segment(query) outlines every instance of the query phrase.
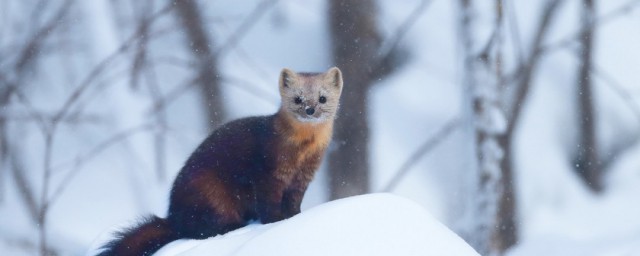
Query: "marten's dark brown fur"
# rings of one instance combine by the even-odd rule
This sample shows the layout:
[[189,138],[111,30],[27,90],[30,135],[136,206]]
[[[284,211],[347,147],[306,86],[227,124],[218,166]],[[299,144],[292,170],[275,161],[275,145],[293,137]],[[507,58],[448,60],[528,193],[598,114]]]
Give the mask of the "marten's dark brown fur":
[[257,220],[263,223],[270,223],[288,218],[300,212],[300,205],[304,194],[318,167],[331,138],[333,125],[342,88],[342,77],[339,69],[333,68],[325,73],[296,73],[286,69],[282,71],[279,82],[282,101],[280,110],[275,115],[240,119],[224,125],[212,133],[192,154],[176,178],[171,191],[170,204],[167,219],[154,216],[146,219],[136,227],[118,234],[118,238],[103,247],[102,255],[150,255],[169,242],[182,238],[201,239],[224,233],[246,225],[249,221]]

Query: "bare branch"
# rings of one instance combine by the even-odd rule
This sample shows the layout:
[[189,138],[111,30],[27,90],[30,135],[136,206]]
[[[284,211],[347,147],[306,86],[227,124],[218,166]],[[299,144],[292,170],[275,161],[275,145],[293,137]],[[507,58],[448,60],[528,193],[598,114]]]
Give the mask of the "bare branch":
[[564,39],[552,44],[547,45],[540,48],[540,52],[550,52],[562,49],[569,47],[573,44],[577,43],[581,38],[584,29],[590,29],[591,26],[601,26],[606,24],[622,16],[630,13],[636,8],[640,7],[640,0],[632,0],[627,3],[616,9],[595,19],[589,27],[585,27]]
[[397,186],[400,182],[408,173],[415,164],[424,156],[430,152],[443,142],[443,141],[459,127],[461,122],[459,118],[454,118],[446,123],[445,125],[426,141],[415,151],[411,155],[401,166],[394,176],[387,184],[381,192],[392,192]]
[[11,162],[8,160],[9,156],[9,143],[7,140],[6,121],[1,119],[0,120],[0,204],[5,198],[5,188],[4,184],[8,184],[5,181],[5,177],[9,175],[6,174],[6,170],[10,168],[5,164]]
[[138,22],[138,31],[140,40],[138,41],[135,54],[134,54],[132,66],[131,70],[130,81],[132,88],[137,88],[139,82],[140,76],[146,65],[148,60],[148,48],[147,46],[150,40],[149,36],[151,27],[151,21],[148,17],[152,13],[153,7],[153,1],[143,3],[145,6],[141,19]]
[[266,12],[278,2],[278,0],[264,0],[259,3],[228,39],[217,49],[216,49],[213,54],[220,59],[222,55],[230,52],[247,33],[262,17]]
[[48,252],[47,229],[47,220],[49,205],[50,202],[46,199],[49,192],[50,181],[51,173],[51,165],[52,159],[54,138],[55,132],[55,126],[51,126],[51,128],[44,133],[45,137],[45,149],[43,165],[43,183],[40,198],[40,205],[38,213],[38,221],[40,252],[42,256],[46,256]]
[[0,106],[4,106],[7,105],[14,91],[17,90],[17,86],[13,81],[9,81],[7,77],[1,71],[0,73],[0,81],[4,86],[0,87]]
[[50,122],[49,122],[43,118],[45,117],[39,116],[37,110],[32,105],[27,97],[20,91],[16,90],[15,93],[19,102],[24,106],[26,110],[29,117],[37,121],[36,123],[44,134],[47,130],[49,130]]
[[[153,129],[155,125],[150,122],[148,123],[144,123],[140,125],[117,133],[99,144],[85,154],[77,156],[73,162],[70,171],[62,179],[61,185],[57,187],[48,199],[49,204],[53,204],[59,197],[70,182],[79,172],[83,166],[106,149],[131,137],[141,132]],[[66,163],[60,166],[68,165]]]
[[630,14],[636,8],[640,7],[640,0],[630,0],[630,1],[618,8],[606,14],[605,14],[598,18],[596,18],[592,25],[593,26],[605,24],[618,18],[621,16]]
[[596,132],[593,85],[591,76],[591,72],[593,64],[593,45],[595,30],[593,23],[595,16],[595,7],[594,0],[582,0],[581,11],[581,22],[582,26],[579,47],[579,62],[577,82],[576,86],[577,90],[577,95],[578,137],[577,146],[573,161],[574,170],[583,181],[588,188],[595,192],[600,192],[603,188],[602,175],[602,171],[599,160],[600,156],[599,148],[596,137]]
[[387,38],[380,48],[380,56],[385,56],[381,59],[388,58],[397,47],[402,40],[410,29],[415,25],[417,21],[425,12],[426,8],[434,1],[430,0],[422,0],[419,4],[405,19],[396,29],[392,35]]
[[272,83],[271,79],[270,71],[268,71],[261,66],[251,57],[249,55],[242,47],[243,46],[238,45],[235,49],[236,55],[238,56],[239,60],[242,60],[248,67],[252,68],[252,75],[256,77],[260,77],[265,84],[270,84]]
[[15,70],[19,75],[25,70],[26,66],[32,62],[36,57],[42,44],[43,44],[48,36],[61,24],[59,20],[62,20],[67,13],[71,5],[73,0],[67,0],[61,4],[60,9],[56,13],[52,19],[45,23],[46,25],[40,28],[29,41],[26,45],[21,52],[15,65]]
[[[248,16],[221,46],[214,50],[212,56],[219,58],[229,53],[248,32],[264,15],[268,10],[276,4],[278,0],[264,0],[258,4]],[[184,94],[194,86],[201,82],[202,77],[196,77],[185,82],[181,85],[176,86],[161,99],[155,101],[154,104],[149,111],[151,114],[155,114],[162,110]],[[164,57],[159,59],[173,65],[178,65],[187,68],[194,68],[198,67],[198,63],[191,61],[182,60],[174,57]],[[237,83],[241,89],[246,88],[245,83]],[[250,93],[255,93],[255,88],[246,91]],[[237,79],[227,79],[233,81]]]
[[260,87],[248,81],[238,77],[233,77],[227,76],[222,80],[229,84],[247,93],[254,95],[258,99],[260,99],[270,104],[275,105],[279,102],[280,98],[279,96],[270,91],[260,89]]
[[[9,235],[2,233],[4,234],[0,234],[0,237],[3,241],[6,246],[16,248],[22,251],[26,255],[31,255],[35,252],[38,252],[39,250],[38,244],[30,239],[21,237],[17,237]],[[47,250],[46,255],[51,256],[56,256],[60,254],[53,248],[49,247]]]
[[[166,174],[165,156],[166,138],[165,134],[168,126],[168,123],[165,111],[161,110],[155,116],[157,129],[154,134],[156,168],[158,175],[158,179],[161,181],[165,180]],[[162,99],[162,96],[160,91],[160,87],[157,80],[158,80],[156,72],[153,64],[150,64],[147,70],[145,73],[147,82],[154,101],[158,101]]]
[[12,157],[11,162],[15,184],[18,190],[20,196],[25,204],[31,220],[37,224],[39,211],[35,196],[31,190],[32,186],[28,181],[25,175],[25,170],[17,158],[17,154],[10,154]]
[[532,83],[532,78],[539,61],[542,56],[542,44],[546,36],[552,20],[555,16],[562,0],[550,0],[543,9],[543,15],[539,24],[538,24],[532,45],[531,52],[526,62],[521,64],[518,70],[519,82],[516,87],[515,98],[507,112],[508,117],[509,120],[505,136],[510,137],[514,130],[518,122],[526,95],[527,95]]
[[52,1],[43,0],[39,0],[34,4],[34,8],[31,9],[29,16],[33,22],[32,26],[37,26],[38,20],[39,19],[43,17],[43,14],[45,10],[49,7],[49,5]]
[[424,14],[426,9],[434,1],[430,0],[422,0],[419,4],[406,18],[391,36],[387,37],[378,51],[378,55],[376,59],[376,63],[372,65],[372,68],[369,75],[375,78],[380,78],[385,76],[396,70],[401,63],[394,63],[396,60],[400,43],[408,32],[416,23],[419,18]]
[[632,94],[625,90],[623,85],[615,78],[601,67],[594,63],[591,68],[592,73],[600,77],[604,81],[603,85],[607,85],[610,88],[622,99],[633,113],[639,124],[640,124],[640,106],[638,106],[635,100],[632,96]]
[[[41,122],[45,119],[48,124],[53,119],[53,115],[48,113],[38,112],[35,111],[31,113],[11,113],[0,111],[0,121],[7,121],[30,122]],[[79,113],[71,114],[62,119],[58,120],[58,122],[66,124],[92,123],[95,124],[100,122],[101,118],[97,115],[83,115]]]
[[162,64],[171,66],[178,67],[185,69],[192,69],[196,67],[196,63],[194,61],[182,59],[178,57],[174,56],[162,56],[154,58],[152,62],[156,63],[156,65]]
[[[597,84],[601,84],[609,87],[612,91],[618,95],[632,112],[638,123],[640,126],[640,106],[638,106],[629,92],[625,90],[623,85],[601,67],[594,63],[591,67],[591,72],[602,79],[603,83],[595,83]],[[636,133],[636,135],[630,137],[628,136],[616,143],[609,152],[604,152],[599,156],[601,171],[605,171],[610,168],[611,164],[613,164],[618,156],[631,149],[640,141],[640,133]]]
[[43,134],[48,133],[58,125],[62,123],[92,122],[98,121],[98,118],[94,116],[89,116],[83,115],[79,112],[71,112],[60,119],[58,113],[50,114],[45,114],[38,111],[31,103],[28,97],[19,90],[15,89],[15,94],[18,101],[24,108],[26,112],[25,116],[17,115],[11,116],[9,113],[0,113],[0,119],[5,119],[16,118],[14,120],[26,120],[35,121]]
[[[149,110],[149,114],[155,114],[164,109],[187,92],[199,82],[197,77],[183,83],[175,87],[163,97],[161,99],[154,101],[153,106]],[[221,80],[232,86],[233,86],[255,96],[259,99],[262,99],[268,103],[275,104],[279,101],[279,97],[274,96],[272,92],[266,91],[261,89],[257,86],[252,84],[244,79],[225,76]]]
[[511,33],[510,34],[512,39],[514,43],[514,49],[515,53],[514,55],[518,57],[518,63],[521,65],[524,61],[525,56],[524,55],[524,51],[522,47],[522,40],[520,36],[520,32],[518,22],[516,15],[515,8],[513,7],[514,3],[511,1],[507,1],[511,4],[509,8],[509,16],[508,14],[509,22],[506,24],[510,24]]
[[[0,37],[5,38],[5,32],[7,29],[9,23],[8,21],[10,16],[9,13],[11,9],[10,10],[9,4],[10,6],[10,1],[3,1],[1,2],[0,3],[0,24],[2,24],[2,26],[0,26]],[[5,56],[4,52],[1,48],[0,51],[0,56]],[[0,66],[2,63],[2,58],[0,58]]]
[[[131,44],[137,40],[135,34],[123,43],[119,49],[96,66],[65,101],[61,109],[56,112],[51,119],[46,120],[36,112],[31,105],[27,97],[23,95],[16,89],[19,84],[22,77],[22,73],[27,65],[39,51],[42,39],[41,38],[47,35],[41,32],[36,34],[33,41],[24,49],[23,53],[18,59],[15,69],[18,74],[17,82],[13,83],[9,82],[4,83],[11,86],[7,91],[17,94],[19,100],[33,118],[38,121],[44,137],[44,150],[43,173],[42,186],[39,203],[37,211],[37,221],[39,241],[39,250],[41,255],[46,255],[50,253],[48,245],[47,232],[47,220],[49,209],[53,201],[48,199],[50,191],[52,170],[53,148],[57,128],[62,120],[68,118],[72,107],[89,87],[112,62],[129,48]],[[43,28],[44,32],[50,33],[66,11],[71,0],[67,0],[63,5],[62,9],[54,19],[56,22]],[[169,11],[173,6],[170,2],[164,9],[150,17],[150,21]],[[65,188],[66,183],[60,186]],[[1,97],[5,100],[9,97]]]
[[225,121],[227,112],[223,103],[223,98],[220,88],[220,78],[218,68],[218,61],[212,49],[213,42],[203,22],[201,8],[196,0],[182,0],[176,2],[176,15],[185,30],[184,45],[189,49],[193,59],[196,61],[195,76],[198,77],[197,83],[199,91],[198,95],[201,99],[205,116],[206,123],[215,126],[221,125]]
[[[54,118],[54,121],[61,119],[69,112],[71,107],[81,96],[88,88],[107,67],[131,47],[136,40],[139,40],[139,31],[137,31],[123,42],[117,50],[107,57],[94,67],[68,98],[60,109],[58,113]],[[169,3],[159,11],[149,17],[149,22],[157,19],[168,12],[173,8],[173,4]]]
[[199,76],[186,81],[182,84],[175,87],[169,92],[165,94],[165,96],[161,99],[155,100],[153,106],[149,109],[149,114],[155,114],[164,109],[171,103],[179,98],[191,88],[197,84],[199,80]]

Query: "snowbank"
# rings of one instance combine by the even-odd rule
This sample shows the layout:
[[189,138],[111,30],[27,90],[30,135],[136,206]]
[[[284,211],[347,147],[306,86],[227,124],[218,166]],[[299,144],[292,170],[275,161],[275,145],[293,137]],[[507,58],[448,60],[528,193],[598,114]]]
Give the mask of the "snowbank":
[[419,205],[407,199],[389,194],[370,194],[330,202],[310,209],[288,220],[266,225],[254,224],[229,233],[204,240],[179,240],[168,245],[155,254],[160,256],[177,255],[269,255],[285,256],[290,255],[449,255],[463,256],[480,255],[454,233],[436,220]]

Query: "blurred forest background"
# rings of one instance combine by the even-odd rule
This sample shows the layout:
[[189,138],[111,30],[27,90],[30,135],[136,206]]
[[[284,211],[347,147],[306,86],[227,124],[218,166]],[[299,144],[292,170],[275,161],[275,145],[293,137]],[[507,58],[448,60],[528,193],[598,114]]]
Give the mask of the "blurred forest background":
[[629,255],[640,250],[640,93],[640,0],[551,0],[529,1],[501,0],[427,0],[385,1],[311,0],[201,1],[67,0],[0,1],[0,250],[5,255],[82,255],[98,235],[145,214],[166,215],[168,193],[174,176],[193,149],[217,126],[235,118],[273,113],[278,109],[277,77],[281,69],[322,72],[334,65],[343,70],[345,86],[333,140],[322,167],[306,195],[303,208],[347,196],[377,192],[397,193],[420,203],[484,255]]

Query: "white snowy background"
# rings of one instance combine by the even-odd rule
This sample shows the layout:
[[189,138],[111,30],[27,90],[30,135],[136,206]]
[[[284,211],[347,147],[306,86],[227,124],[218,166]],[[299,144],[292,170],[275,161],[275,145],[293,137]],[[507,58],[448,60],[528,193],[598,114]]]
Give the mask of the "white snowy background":
[[[161,15],[152,26],[159,33],[145,45],[152,54],[159,88],[133,87],[130,82],[132,51],[114,55],[134,33],[139,1],[112,0],[70,1],[0,1],[0,82],[17,78],[12,66],[31,35],[61,7],[69,3],[68,17],[41,49],[37,66],[27,69],[23,86],[0,111],[6,126],[3,140],[12,145],[8,157],[17,159],[21,166],[10,165],[7,159],[0,159],[0,252],[4,255],[38,255],[39,227],[35,224],[14,171],[19,168],[26,178],[28,188],[39,206],[44,186],[50,202],[46,218],[47,238],[51,248],[60,255],[84,255],[97,238],[117,226],[147,214],[165,215],[170,184],[185,159],[209,132],[197,89],[190,88],[168,103],[165,114],[154,112],[154,94],[169,95],[192,75],[190,56],[174,14]],[[577,142],[576,87],[578,60],[570,47],[544,55],[535,76],[515,138],[515,182],[520,240],[506,255],[640,255],[640,143],[619,154],[604,176],[604,191],[598,195],[590,191],[573,171],[571,153]],[[410,53],[408,63],[380,82],[370,92],[372,192],[381,192],[409,156],[450,120],[460,117],[463,105],[461,57],[458,30],[458,9],[456,1],[432,0],[399,44]],[[277,77],[283,67],[304,71],[324,71],[332,65],[326,1],[279,0],[269,5],[257,23],[218,59],[224,99],[231,119],[276,112],[278,104]],[[596,29],[594,62],[607,75],[593,78],[598,142],[604,151],[618,143],[637,140],[640,130],[640,8],[619,8],[638,1],[628,0],[596,1],[598,16],[617,14]],[[451,230],[460,230],[460,199],[469,180],[468,160],[459,155],[469,143],[459,128],[432,151],[420,159],[392,193],[416,202]],[[201,5],[208,31],[217,47],[227,41],[263,1],[202,1]],[[564,0],[545,43],[552,44],[575,36],[579,29],[581,0]],[[505,1],[526,50],[544,1]],[[392,34],[421,1],[379,1],[379,26],[385,35]],[[328,200],[325,169],[321,169],[304,198],[303,211],[320,206]],[[66,119],[57,124],[51,137],[37,119],[58,114],[71,98],[73,102]],[[157,133],[166,137],[161,163],[157,159]],[[79,98],[72,98],[88,77],[93,77]],[[159,115],[166,116],[166,128],[155,123]],[[90,73],[104,63],[105,67],[95,78]],[[153,9],[159,12],[166,2],[157,1]],[[314,222],[313,214],[295,220]],[[491,26],[489,18],[476,26]],[[385,239],[408,239],[404,235]],[[50,173],[46,187],[44,173]],[[488,9],[494,1],[486,1]]]

